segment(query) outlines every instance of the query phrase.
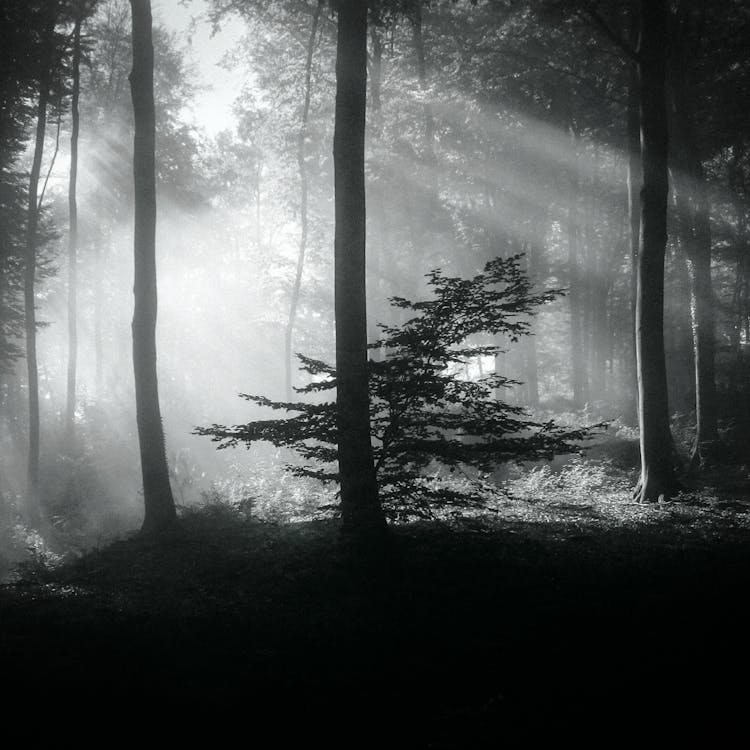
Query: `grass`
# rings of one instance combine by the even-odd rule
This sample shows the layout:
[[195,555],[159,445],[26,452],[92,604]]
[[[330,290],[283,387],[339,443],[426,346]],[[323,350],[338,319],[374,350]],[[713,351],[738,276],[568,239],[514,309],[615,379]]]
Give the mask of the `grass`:
[[36,708],[51,706],[77,714],[137,704],[137,714],[175,712],[191,721],[244,722],[254,737],[268,731],[280,738],[288,731],[326,735],[330,745],[346,722],[359,722],[349,747],[493,747],[512,739],[528,742],[547,730],[575,732],[601,722],[620,735],[625,725],[651,717],[673,723],[719,716],[725,728],[750,696],[746,687],[729,680],[749,667],[747,593],[750,582],[750,505],[738,475],[726,493],[720,487],[684,495],[679,502],[642,507],[629,501],[629,475],[607,463],[578,460],[556,473],[539,468],[510,480],[514,495],[492,517],[470,518],[454,524],[420,523],[396,527],[388,547],[365,554],[340,539],[334,520],[287,524],[260,523],[218,503],[184,514],[176,531],[158,542],[135,535],[60,566],[28,568],[20,579],[0,589],[0,625],[3,679],[21,705],[33,694]]

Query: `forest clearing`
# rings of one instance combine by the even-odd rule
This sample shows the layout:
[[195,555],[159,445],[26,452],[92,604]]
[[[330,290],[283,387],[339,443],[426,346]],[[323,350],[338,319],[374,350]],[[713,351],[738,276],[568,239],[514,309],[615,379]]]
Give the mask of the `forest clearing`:
[[600,746],[658,724],[672,743],[706,725],[714,747],[743,722],[750,662],[750,73],[750,11],[735,0],[1,0],[0,25],[0,658],[8,715],[89,716],[123,725],[125,714],[162,729],[180,715],[177,730],[251,731],[261,746],[324,742],[352,747],[495,747],[591,730]]

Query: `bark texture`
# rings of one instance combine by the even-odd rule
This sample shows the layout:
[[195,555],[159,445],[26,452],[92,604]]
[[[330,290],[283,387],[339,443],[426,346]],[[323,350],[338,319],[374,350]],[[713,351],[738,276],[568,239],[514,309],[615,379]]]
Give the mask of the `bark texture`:
[[170,483],[159,403],[156,358],[157,289],[155,255],[156,203],[155,172],[155,113],[154,109],[152,21],[150,0],[131,0],[132,23],[133,63],[130,79],[135,124],[134,151],[135,222],[134,237],[134,313],[132,325],[137,421],[143,482],[145,511],[143,531],[149,533],[160,532],[174,525],[176,514]]
[[365,274],[365,229],[366,223],[364,157],[367,72],[367,0],[343,0],[339,4],[336,73],[337,84],[334,143],[335,201],[335,298],[338,450],[343,528],[345,532],[366,533],[385,529],[385,521],[379,499],[371,444],[369,410]]
[[672,444],[669,422],[663,327],[664,269],[667,234],[668,162],[668,136],[666,98],[667,9],[665,0],[642,0],[640,9],[641,21],[639,64],[642,173],[640,237],[636,305],[636,340],[639,398],[639,417],[641,460],[641,476],[635,495],[641,502],[651,502],[670,497],[676,489],[673,467]]

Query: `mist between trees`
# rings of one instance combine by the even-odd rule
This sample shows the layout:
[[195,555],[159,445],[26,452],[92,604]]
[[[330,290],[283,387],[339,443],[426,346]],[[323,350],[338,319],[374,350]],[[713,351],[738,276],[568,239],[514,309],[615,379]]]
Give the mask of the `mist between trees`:
[[[156,533],[172,525],[177,509],[222,502],[264,520],[301,520],[343,512],[345,529],[382,529],[385,524],[371,444],[368,357],[377,365],[394,356],[396,331],[408,328],[413,304],[433,299],[435,271],[457,282],[477,277],[489,261],[516,257],[535,303],[523,311],[523,330],[470,328],[441,373],[459,383],[495,383],[442,408],[461,409],[473,395],[527,418],[505,433],[431,432],[430,439],[481,439],[513,439],[551,421],[582,439],[582,427],[605,421],[613,426],[594,438],[597,459],[614,461],[640,501],[672,499],[722,462],[739,475],[750,458],[744,438],[750,425],[747,346],[750,342],[749,65],[745,50],[750,20],[742,2],[473,2],[262,0],[187,3],[196,23],[243,32],[224,64],[245,74],[224,129],[208,128],[191,111],[203,88],[227,73],[202,69],[200,50],[170,28],[171,2],[161,2],[154,19],[145,0],[6,0],[2,6],[0,153],[0,483],[2,556],[7,562],[52,542],[82,547],[141,526]],[[284,472],[297,459],[283,446],[219,451],[194,429],[271,418],[262,406],[236,398],[248,392],[280,405],[331,398],[313,384],[334,376],[339,398],[332,455],[341,491]],[[468,478],[501,488],[545,458],[532,449],[510,456],[498,449],[498,459],[468,470]],[[456,482],[456,474],[405,453],[403,459],[426,482]],[[298,370],[297,352],[316,365]],[[507,459],[528,460],[520,470]]]

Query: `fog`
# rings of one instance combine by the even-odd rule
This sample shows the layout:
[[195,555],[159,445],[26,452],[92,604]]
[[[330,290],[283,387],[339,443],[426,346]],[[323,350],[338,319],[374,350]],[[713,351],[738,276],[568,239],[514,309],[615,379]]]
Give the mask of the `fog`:
[[[437,266],[458,277],[476,274],[491,257],[519,254],[538,289],[562,289],[566,293],[537,312],[531,337],[507,346],[506,354],[467,362],[466,377],[476,379],[496,369],[524,383],[509,390],[507,398],[536,414],[586,422],[609,420],[623,428],[636,426],[626,119],[628,66],[579,19],[557,22],[522,9],[496,19],[490,4],[438,3],[423,15],[425,70],[420,71],[412,21],[392,17],[374,32],[384,46],[376,75],[374,37],[370,41],[370,87],[378,74],[379,98],[369,93],[367,142],[369,335],[375,339],[378,325],[404,322],[389,297],[421,298],[430,293],[424,275]],[[259,516],[283,520],[308,519],[333,492],[283,474],[292,455],[271,447],[223,450],[193,432],[198,425],[239,424],[268,415],[237,395],[244,392],[285,400],[285,332],[291,308],[303,221],[308,225],[299,299],[294,322],[293,351],[332,363],[334,355],[333,282],[333,138],[335,19],[326,10],[315,37],[307,92],[306,53],[314,4],[246,4],[242,13],[219,12],[227,3],[155,1],[158,214],[157,237],[159,391],[172,484],[177,504],[192,508],[220,495],[235,503],[254,497]],[[103,0],[83,27],[88,46],[81,72],[81,123],[78,172],[78,332],[74,451],[65,432],[68,292],[67,246],[71,119],[67,92],[50,110],[42,172],[50,175],[43,202],[47,239],[40,249],[36,291],[41,403],[41,492],[53,528],[73,531],[81,548],[139,527],[143,504],[134,403],[131,325],[133,310],[132,114],[127,79],[130,64],[128,3]],[[747,345],[747,282],[736,275],[737,236],[749,213],[725,175],[731,166],[724,144],[712,142],[705,151],[715,235],[717,383],[730,386],[740,347]],[[673,200],[667,262],[665,331],[671,412],[689,418],[695,398],[688,273]],[[0,493],[9,530],[22,512],[26,478],[26,362],[22,355],[9,363],[2,377]],[[30,119],[25,144],[13,167],[24,174],[35,149]],[[533,23],[527,40],[534,61],[523,58],[517,30]],[[5,557],[23,543],[7,532]],[[567,31],[577,40],[550,56]],[[481,33],[489,18],[500,24],[495,35]],[[308,123],[301,122],[304,97],[310,98]],[[685,172],[683,181],[693,193],[697,177]],[[308,382],[295,366],[294,385]]]

